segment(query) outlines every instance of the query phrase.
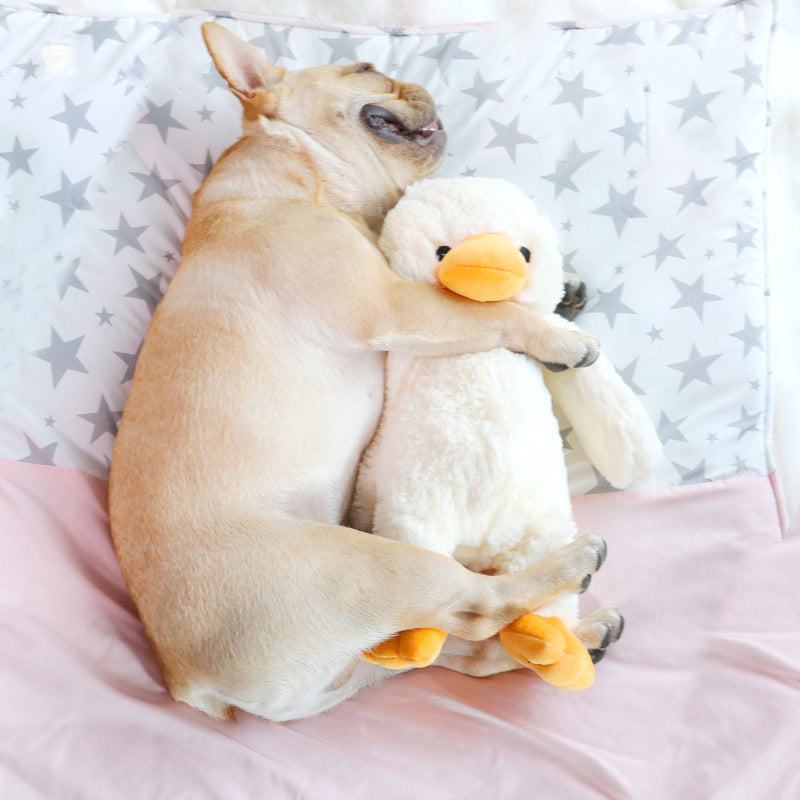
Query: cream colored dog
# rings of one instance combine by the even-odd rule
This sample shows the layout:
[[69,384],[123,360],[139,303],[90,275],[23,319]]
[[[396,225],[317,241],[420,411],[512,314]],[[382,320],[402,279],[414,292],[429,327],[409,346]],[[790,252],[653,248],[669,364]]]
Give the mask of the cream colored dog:
[[383,217],[409,183],[433,171],[442,156],[445,140],[430,96],[420,87],[391,80],[367,64],[322,67],[291,72],[270,65],[261,52],[218,25],[205,24],[204,36],[215,63],[244,107],[244,137],[223,155],[197,194],[185,236],[182,264],[157,310],[145,340],[113,454],[110,493],[112,535],[124,575],[173,696],[219,718],[238,707],[277,721],[317,714],[386,673],[358,655],[401,629],[433,626],[470,640],[487,639],[515,617],[576,586],[601,564],[606,545],[599,536],[585,536],[536,567],[513,575],[492,577],[471,572],[450,558],[342,526],[361,454],[374,432],[382,407],[385,351],[446,355],[503,347],[569,366],[591,363],[598,355],[593,337],[547,324],[515,303],[477,304],[430,285],[405,282],[391,272],[375,243]]

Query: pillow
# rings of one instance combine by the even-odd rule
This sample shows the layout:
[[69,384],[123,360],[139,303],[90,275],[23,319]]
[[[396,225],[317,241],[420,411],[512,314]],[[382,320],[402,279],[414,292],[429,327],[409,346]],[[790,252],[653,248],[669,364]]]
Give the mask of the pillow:
[[[557,221],[567,271],[587,282],[590,300],[578,323],[601,338],[606,352],[651,413],[666,448],[654,483],[664,486],[769,472],[769,398],[763,229],[766,105],[765,80],[772,6],[744,1],[705,11],[600,28],[562,22],[534,35],[499,36],[491,27],[428,30],[312,28],[292,20],[226,19],[222,22],[287,68],[367,59],[389,75],[423,84],[434,94],[450,138],[442,175],[485,175],[514,179]],[[1,114],[0,169],[7,173],[0,240],[0,457],[76,468],[105,478],[116,431],[148,321],[179,262],[180,242],[194,192],[219,153],[239,136],[239,109],[204,49],[198,27],[210,14],[104,19],[59,14],[45,7],[0,9]],[[610,490],[585,459],[569,428],[563,432],[574,493]]]

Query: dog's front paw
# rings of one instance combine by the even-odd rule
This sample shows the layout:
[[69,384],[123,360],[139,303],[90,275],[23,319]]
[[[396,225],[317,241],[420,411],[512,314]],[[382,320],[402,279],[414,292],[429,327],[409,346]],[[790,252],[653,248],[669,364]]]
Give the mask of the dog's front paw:
[[587,303],[586,284],[581,281],[565,281],[564,286],[564,294],[556,309],[555,313],[570,321],[574,320],[583,309]]
[[553,332],[548,341],[541,349],[539,358],[543,365],[551,371],[556,372],[569,368],[578,368],[590,366],[596,361],[600,353],[600,344],[596,337],[579,330],[565,328]]

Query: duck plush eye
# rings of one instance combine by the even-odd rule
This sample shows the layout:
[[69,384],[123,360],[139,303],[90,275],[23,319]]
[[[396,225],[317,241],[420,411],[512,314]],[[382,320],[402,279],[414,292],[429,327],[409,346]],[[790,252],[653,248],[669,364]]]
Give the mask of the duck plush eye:
[[519,249],[525,260],[528,264],[530,262],[530,258],[531,254],[529,249],[523,246],[519,248]]
[[436,249],[436,254],[440,262],[451,249],[449,246],[443,245]]

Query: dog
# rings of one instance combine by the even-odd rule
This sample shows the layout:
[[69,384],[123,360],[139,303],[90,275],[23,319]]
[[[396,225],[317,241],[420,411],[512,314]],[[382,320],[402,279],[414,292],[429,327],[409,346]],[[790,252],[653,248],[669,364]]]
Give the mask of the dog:
[[421,87],[391,79],[365,63],[286,71],[269,63],[262,52],[217,24],[205,23],[202,34],[214,62],[243,107],[243,138],[224,153],[196,194],[185,234],[182,262],[155,314],[144,342],[113,453],[110,481],[110,527],[121,569],[173,697],[218,718],[231,718],[239,708],[278,722],[317,714],[386,674],[359,655],[401,629],[436,626],[470,642],[487,639],[513,619],[565,591],[574,591],[602,562],[606,545],[600,536],[585,535],[534,568],[507,576],[474,574],[450,558],[343,526],[360,457],[373,435],[381,412],[386,351],[444,355],[506,347],[546,362],[574,367],[592,363],[598,352],[594,337],[548,325],[515,303],[479,304],[429,285],[404,282],[392,273],[375,244],[382,219],[408,184],[434,171],[444,153],[445,137],[430,95]]

